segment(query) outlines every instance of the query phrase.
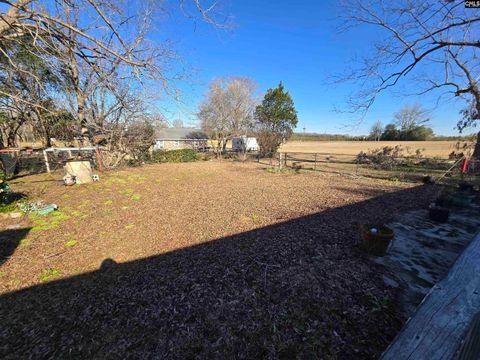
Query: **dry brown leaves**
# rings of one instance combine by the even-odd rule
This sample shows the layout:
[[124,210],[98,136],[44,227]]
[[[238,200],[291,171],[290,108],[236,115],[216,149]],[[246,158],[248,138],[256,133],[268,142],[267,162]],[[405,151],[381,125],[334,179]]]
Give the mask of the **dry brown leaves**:
[[[259,165],[212,161],[197,163],[148,166],[101,175],[100,183],[67,189],[43,176],[19,179],[13,188],[58,204],[66,218],[50,229],[34,227],[10,257],[1,265],[0,290],[0,357],[82,357],[199,358],[303,358],[372,358],[378,356],[402,325],[394,311],[393,293],[382,285],[381,269],[372,265],[356,248],[359,241],[358,227],[360,223],[387,221],[400,212],[427,204],[432,194],[426,188],[403,184],[309,173],[294,175],[268,174]],[[42,270],[60,269],[60,276],[45,283],[39,282]],[[33,226],[29,219],[22,219],[22,227]],[[74,247],[64,245],[71,240],[77,241]]]

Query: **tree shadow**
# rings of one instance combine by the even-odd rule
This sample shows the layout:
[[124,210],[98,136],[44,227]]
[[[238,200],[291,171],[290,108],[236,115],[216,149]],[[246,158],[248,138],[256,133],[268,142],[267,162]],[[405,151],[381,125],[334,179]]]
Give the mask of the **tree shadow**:
[[359,241],[358,224],[387,221],[392,213],[428,204],[432,195],[426,187],[416,187],[382,195],[372,199],[336,208],[159,255],[124,263],[117,263],[112,259],[106,259],[98,270],[1,295],[0,301],[0,358],[102,358],[247,359],[277,358],[284,359],[347,358],[376,358],[400,329],[401,323],[396,317],[393,305],[385,300],[394,296],[383,284],[380,270],[355,248]]
[[19,244],[20,244],[21,240],[25,238],[29,232],[31,228],[23,228],[19,229],[15,229],[7,230],[0,231],[0,266],[11,256],[12,256]]

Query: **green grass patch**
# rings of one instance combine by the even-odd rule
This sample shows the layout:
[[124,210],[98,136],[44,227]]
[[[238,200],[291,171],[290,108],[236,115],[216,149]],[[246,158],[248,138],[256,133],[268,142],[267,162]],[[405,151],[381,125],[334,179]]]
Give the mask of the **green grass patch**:
[[70,213],[71,216],[76,217],[83,217],[85,216],[81,211],[77,210],[72,210]]
[[13,279],[10,281],[10,285],[14,287],[18,287],[21,283],[19,279]]
[[31,240],[30,238],[25,238],[21,240],[20,241],[19,246],[22,247],[26,247],[30,244]]
[[17,202],[12,202],[14,203],[6,204],[1,204],[0,202],[0,213],[8,213],[18,211],[19,209],[17,205]]
[[20,208],[19,206],[27,201],[27,199],[25,198],[16,199],[16,200],[9,202],[11,201],[3,201],[0,197],[0,213],[20,212]]
[[127,182],[127,180],[119,177],[113,177],[103,182],[104,185],[109,186],[117,184],[126,184]]
[[128,182],[131,184],[135,184],[139,185],[144,183],[146,179],[146,178],[140,175],[129,175],[127,178]]
[[135,227],[135,225],[133,224],[129,224],[125,226],[125,229],[131,229]]
[[81,211],[74,209],[70,207],[62,207],[62,211],[69,216],[70,216],[78,218],[83,216],[84,215]]
[[103,203],[106,205],[112,205],[113,203],[113,201],[112,200],[108,200]]
[[40,275],[40,281],[43,282],[49,281],[51,279],[60,275],[61,274],[61,270],[57,268],[49,268],[43,270]]
[[75,240],[70,240],[66,242],[65,245],[67,247],[72,248],[74,247],[79,243]]
[[286,174],[284,175],[298,174],[299,172],[299,170],[297,169],[293,169],[284,167],[280,169],[281,168],[275,167],[269,167],[264,170],[268,173],[275,174]]
[[55,211],[47,215],[40,215],[33,213],[29,215],[30,219],[33,223],[32,232],[49,230],[58,227],[63,221],[67,220],[71,217],[61,211]]
[[139,200],[141,199],[141,195],[139,194],[133,194],[131,197],[132,200]]

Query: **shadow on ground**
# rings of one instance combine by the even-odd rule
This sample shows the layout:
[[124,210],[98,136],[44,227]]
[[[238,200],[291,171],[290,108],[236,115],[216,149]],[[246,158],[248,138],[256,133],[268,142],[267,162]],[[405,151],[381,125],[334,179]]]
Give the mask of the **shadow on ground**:
[[19,229],[15,229],[7,230],[0,231],[0,265],[4,263],[15,251],[19,245],[22,239],[26,237],[30,230],[30,228],[23,228]]
[[395,294],[384,288],[379,268],[369,262],[356,248],[359,240],[358,224],[389,220],[392,214],[428,204],[432,191],[431,187],[418,187],[378,196],[370,200],[341,207],[172,252],[131,262],[118,264],[114,259],[107,259],[99,270],[2,295],[0,299],[0,358],[116,358],[120,357],[194,359],[276,358],[285,359],[376,358],[402,326],[389,299]]

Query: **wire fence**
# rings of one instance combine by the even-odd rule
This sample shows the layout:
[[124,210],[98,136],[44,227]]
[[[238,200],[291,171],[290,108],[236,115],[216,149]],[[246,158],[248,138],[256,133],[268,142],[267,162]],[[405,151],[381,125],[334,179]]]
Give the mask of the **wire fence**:
[[[378,162],[359,156],[344,154],[317,152],[319,153],[282,152],[263,154],[256,151],[246,152],[238,152],[230,150],[222,154],[222,158],[232,158],[242,161],[253,161],[274,169],[284,169],[297,171],[304,170],[328,173],[396,180],[418,181],[430,177],[438,182],[450,183],[461,181],[469,181],[480,182],[480,162],[476,160],[468,160],[464,158],[429,158],[421,156],[393,157],[386,157]],[[32,174],[61,170],[69,160],[89,160],[93,168],[101,167],[104,154],[96,148],[87,148],[12,149],[0,149],[0,156],[7,178],[17,175]]]
[[249,158],[265,165],[281,169],[302,170],[358,176],[395,180],[417,181],[421,180],[428,181],[427,177],[438,182],[448,183],[462,181],[480,181],[480,161],[462,157],[456,158],[430,158],[419,156],[397,157],[387,157],[377,162],[354,155],[327,153],[281,152],[264,156],[250,154]]

